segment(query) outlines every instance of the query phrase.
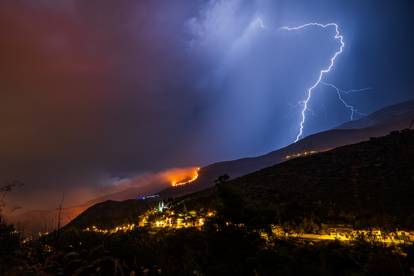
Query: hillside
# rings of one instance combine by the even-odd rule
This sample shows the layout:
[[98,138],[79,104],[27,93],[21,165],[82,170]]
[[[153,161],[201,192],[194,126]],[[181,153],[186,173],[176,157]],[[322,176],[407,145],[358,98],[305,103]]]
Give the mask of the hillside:
[[197,208],[206,206],[200,206],[199,202],[212,204],[211,208],[225,208],[225,212],[244,222],[259,223],[277,222],[295,224],[301,224],[307,219],[315,223],[339,223],[350,224],[356,227],[364,227],[369,226],[414,228],[414,130],[405,130],[401,132],[393,132],[389,135],[379,138],[373,138],[368,141],[342,147],[326,152],[294,159],[259,171],[220,185],[209,191],[203,192],[183,198],[181,202],[186,204],[187,208]]
[[[115,194],[110,194],[103,197],[93,199],[81,205],[72,207],[68,207],[64,209],[63,220],[63,224],[65,224],[75,217],[95,204],[102,202],[113,200],[121,201],[135,198],[139,195],[155,193],[159,191],[160,199],[176,198],[213,187],[215,181],[220,175],[227,174],[233,179],[262,169],[286,161],[286,156],[311,151],[321,152],[338,147],[349,144],[357,143],[368,139],[371,137],[377,137],[385,135],[394,130],[403,129],[408,127],[414,118],[414,101],[409,101],[384,108],[361,119],[343,124],[337,128],[308,136],[298,142],[281,149],[256,157],[243,158],[238,160],[228,161],[215,163],[204,167],[199,171],[199,178],[190,185],[168,188],[161,191],[159,187],[165,186],[167,184],[155,183],[152,190],[148,187],[145,189],[133,187]],[[10,221],[17,223],[30,232],[34,232],[43,231],[43,229],[50,229],[50,226],[56,225],[57,210],[45,210],[25,213],[15,217],[11,217]]]
[[299,141],[283,148],[258,157],[243,158],[238,160],[228,161],[215,163],[204,167],[200,170],[200,177],[190,186],[182,187],[178,189],[169,188],[160,193],[166,198],[180,196],[190,193],[203,190],[213,185],[218,176],[228,174],[232,179],[282,162],[286,160],[286,156],[305,152],[314,151],[320,152],[346,145],[360,142],[370,138],[383,136],[394,130],[400,130],[409,127],[414,118],[414,100],[386,107],[358,120],[348,122],[334,129],[310,135]]
[[104,202],[96,204],[88,209],[65,226],[67,228],[75,227],[78,228],[83,229],[89,226],[94,225],[98,227],[106,227],[111,228],[118,225],[128,224],[132,223],[136,223],[138,216],[142,214],[146,210],[153,206],[151,202],[139,200],[113,201],[108,200]]
[[[233,180],[219,184],[212,188],[176,199],[172,205],[178,210],[184,208],[189,210],[206,209],[216,209],[227,219],[252,225],[285,224],[294,227],[318,227],[322,224],[349,224],[356,228],[377,226],[391,229],[398,228],[414,229],[414,165],[414,130],[405,130],[401,132],[393,132],[386,136],[320,153],[305,157],[296,158]],[[121,221],[132,222],[124,217],[130,217],[131,210],[144,210],[141,206],[146,202],[137,200],[117,203],[128,211],[124,214],[117,211],[113,213],[113,202],[99,204],[91,208],[69,225],[73,227],[82,228],[98,223],[102,228],[109,228]]]
[[414,119],[414,100],[410,101],[404,102],[398,104],[389,106],[381,109],[367,116],[355,121],[351,121],[343,124],[338,127],[338,129],[357,129],[375,127],[380,127],[378,126],[387,127],[391,126],[397,129],[402,129],[407,127],[411,124]]

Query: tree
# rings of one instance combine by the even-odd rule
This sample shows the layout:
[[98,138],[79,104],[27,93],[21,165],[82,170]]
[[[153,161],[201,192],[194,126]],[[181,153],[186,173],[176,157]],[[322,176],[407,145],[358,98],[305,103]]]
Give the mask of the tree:
[[5,199],[8,193],[10,193],[14,188],[23,186],[24,185],[23,183],[16,180],[6,182],[6,185],[0,187],[0,224],[2,221],[2,212],[6,204],[5,201]]

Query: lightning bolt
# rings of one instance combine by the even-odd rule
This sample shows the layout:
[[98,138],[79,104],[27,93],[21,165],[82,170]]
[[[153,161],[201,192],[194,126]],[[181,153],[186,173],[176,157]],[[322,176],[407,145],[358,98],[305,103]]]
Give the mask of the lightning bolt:
[[[302,101],[303,107],[301,113],[301,120],[299,130],[295,140],[295,143],[299,141],[303,135],[304,128],[306,120],[306,115],[307,111],[312,111],[309,107],[309,103],[312,97],[313,91],[321,84],[334,89],[336,91],[338,98],[346,108],[350,109],[350,120],[354,120],[355,113],[356,114],[363,116],[367,115],[358,111],[354,106],[349,104],[342,96],[342,94],[349,94],[359,92],[363,92],[372,89],[370,88],[357,89],[347,90],[343,90],[330,83],[324,82],[323,80],[325,75],[331,71],[335,64],[337,58],[342,54],[345,47],[344,37],[339,30],[339,25],[335,23],[329,23],[325,24],[317,23],[311,22],[313,23],[309,23],[295,27],[291,27],[285,26],[280,28],[281,30],[292,31],[296,31],[304,29],[310,27],[316,27],[325,29],[333,27],[335,31],[334,39],[339,41],[340,45],[338,49],[331,58],[330,61],[329,66],[325,68],[320,71],[319,76],[315,83],[308,89],[306,99]],[[267,29],[263,21],[260,17],[253,21],[251,25],[252,26],[258,27],[262,29]]]
[[350,120],[354,120],[354,115],[357,114],[362,116],[366,116],[367,114],[360,112],[353,106],[348,103],[343,99],[342,94],[349,94],[354,93],[367,91],[372,89],[370,87],[361,89],[343,90],[339,88],[332,84],[321,81],[320,83],[325,86],[333,88],[336,92],[338,96],[338,98],[343,104],[343,105],[351,111],[350,118]]
[[308,106],[312,96],[313,92],[321,83],[325,75],[325,74],[329,73],[334,66],[337,58],[342,53],[345,46],[344,38],[340,33],[338,24],[334,23],[323,24],[317,23],[308,23],[303,25],[295,27],[281,27],[282,30],[291,31],[295,31],[304,29],[310,27],[317,27],[325,29],[332,27],[335,29],[335,36],[334,38],[340,42],[340,47],[331,58],[330,61],[329,66],[325,68],[320,71],[319,76],[316,82],[308,89],[306,98],[303,102],[303,108],[301,112],[301,119],[299,131],[295,140],[295,143],[299,141],[303,135],[304,126],[306,121],[306,113],[308,110]]

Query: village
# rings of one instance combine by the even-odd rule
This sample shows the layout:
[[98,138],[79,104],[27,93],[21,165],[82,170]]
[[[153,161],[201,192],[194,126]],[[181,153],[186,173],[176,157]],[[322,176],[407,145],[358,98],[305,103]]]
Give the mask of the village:
[[[339,241],[344,243],[361,240],[392,245],[409,244],[414,244],[414,231],[397,230],[390,232],[381,231],[379,228],[365,229],[354,229],[349,225],[325,225],[323,229],[317,233],[306,233],[302,231],[287,230],[278,225],[271,225],[271,233],[262,230],[258,230],[262,238],[269,241],[275,238],[300,239],[314,241]],[[83,231],[90,231],[103,234],[113,234],[121,232],[128,232],[140,228],[148,228],[152,230],[163,229],[175,229],[192,228],[201,230],[207,220],[216,216],[216,211],[212,210],[194,210],[182,212],[175,211],[167,204],[162,201],[160,201],[155,208],[149,210],[141,216],[136,224],[130,224],[122,225],[109,229],[100,229],[95,226],[88,227]],[[241,228],[245,228],[244,224],[234,224],[226,222],[227,226],[231,225]]]

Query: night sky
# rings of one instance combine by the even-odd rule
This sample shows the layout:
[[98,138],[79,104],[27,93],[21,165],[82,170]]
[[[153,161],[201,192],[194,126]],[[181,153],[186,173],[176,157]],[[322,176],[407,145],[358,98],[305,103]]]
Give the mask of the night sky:
[[[38,203],[39,208],[59,201],[55,196],[63,191],[80,191],[72,195],[73,202],[79,202],[123,179],[127,180],[172,168],[205,165],[212,162],[262,154],[292,143],[297,135],[302,101],[308,88],[314,83],[320,70],[327,65],[338,44],[333,38],[334,30],[313,28],[293,33],[280,30],[281,26],[295,26],[311,22],[338,23],[347,45],[326,80],[344,90],[371,87],[369,91],[346,95],[346,100],[365,114],[385,106],[414,98],[413,66],[414,62],[414,1],[348,0],[303,1],[281,0],[217,0],[213,1],[179,0],[173,1],[151,0],[130,1],[76,0],[61,1],[45,0],[5,0],[0,7],[0,85],[2,94],[0,124],[0,182],[18,178],[26,185],[12,197],[20,205]],[[342,105],[332,89],[322,86],[315,90],[304,131],[305,135],[334,127],[349,120],[349,110]],[[253,23],[258,18],[263,19],[266,30]]]

